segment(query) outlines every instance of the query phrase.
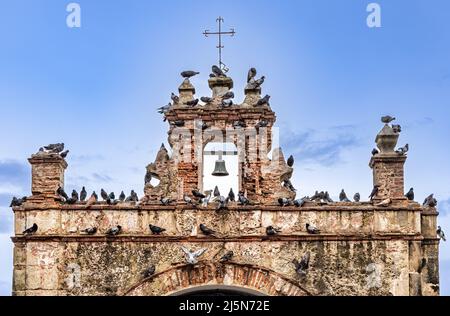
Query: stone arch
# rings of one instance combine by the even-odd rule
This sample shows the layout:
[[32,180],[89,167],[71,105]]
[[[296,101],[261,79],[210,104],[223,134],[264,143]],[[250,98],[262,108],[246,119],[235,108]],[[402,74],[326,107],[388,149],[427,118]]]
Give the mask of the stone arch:
[[184,265],[180,265],[156,274],[149,278],[143,280],[124,291],[121,295],[128,296],[162,296],[181,295],[198,290],[204,290],[212,287],[225,289],[229,288],[255,294],[259,293],[266,296],[309,296],[313,293],[307,290],[297,281],[286,277],[276,272],[266,268],[257,266],[234,263],[223,263],[200,262],[197,266]]

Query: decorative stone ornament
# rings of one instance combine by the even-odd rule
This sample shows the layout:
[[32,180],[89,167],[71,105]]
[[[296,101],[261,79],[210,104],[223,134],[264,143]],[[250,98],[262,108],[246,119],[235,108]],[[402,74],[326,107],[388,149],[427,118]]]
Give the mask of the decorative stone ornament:
[[381,154],[387,154],[394,153],[399,138],[399,134],[395,132],[393,128],[387,124],[386,124],[377,136],[375,141],[379,150]]

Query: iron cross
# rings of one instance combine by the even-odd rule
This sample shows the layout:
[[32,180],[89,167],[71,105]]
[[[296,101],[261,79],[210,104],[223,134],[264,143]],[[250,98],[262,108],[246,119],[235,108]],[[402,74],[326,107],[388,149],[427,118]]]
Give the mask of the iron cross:
[[236,33],[234,29],[235,28],[231,28],[229,32],[222,32],[222,24],[225,20],[223,18],[219,16],[216,20],[217,23],[218,21],[218,32],[210,32],[209,30],[205,30],[204,34],[206,38],[210,35],[218,35],[218,45],[217,47],[219,51],[219,67],[223,69],[225,69],[225,65],[222,61],[222,50],[224,47],[222,43],[222,35],[227,35],[234,36]]

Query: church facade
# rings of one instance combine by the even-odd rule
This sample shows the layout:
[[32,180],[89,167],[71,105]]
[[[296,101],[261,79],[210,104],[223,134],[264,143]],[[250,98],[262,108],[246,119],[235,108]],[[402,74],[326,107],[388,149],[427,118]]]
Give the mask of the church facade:
[[[170,152],[163,146],[152,164],[147,165],[147,179],[153,178],[159,180],[158,186],[146,181],[142,199],[104,199],[92,197],[82,201],[61,196],[67,162],[58,152],[42,150],[28,158],[32,168],[32,193],[24,202],[13,207],[15,217],[13,294],[18,296],[41,295],[115,295],[126,296],[187,295],[217,291],[247,295],[293,296],[328,295],[388,295],[401,296],[439,295],[439,240],[436,235],[438,213],[434,205],[422,205],[405,197],[404,167],[407,157],[406,153],[394,151],[401,131],[387,122],[376,138],[378,149],[370,159],[369,167],[372,171],[375,191],[370,201],[332,201],[326,192],[318,192],[312,197],[298,198],[290,180],[294,171],[292,162],[287,162],[281,149],[272,147],[272,128],[277,118],[267,99],[261,97],[261,87],[265,78],[256,79],[256,71],[250,71],[244,101],[239,104],[230,103],[233,80],[221,71],[214,68],[208,83],[213,95],[199,101],[195,96],[195,88],[187,74],[171,104],[160,110],[168,123]],[[204,148],[210,142],[231,143],[237,147],[239,189],[235,199],[204,193]],[[34,224],[38,227],[34,232],[23,232]],[[149,225],[166,230],[154,233]],[[121,231],[110,231],[119,226]]]

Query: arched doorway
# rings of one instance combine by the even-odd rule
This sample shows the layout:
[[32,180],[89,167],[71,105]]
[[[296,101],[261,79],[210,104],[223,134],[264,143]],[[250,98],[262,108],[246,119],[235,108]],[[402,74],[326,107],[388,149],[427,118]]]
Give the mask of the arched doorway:
[[201,286],[193,288],[186,289],[172,294],[171,296],[185,296],[190,297],[203,296],[201,297],[208,296],[266,296],[262,293],[254,290],[234,286],[214,285],[207,285],[205,286]]

